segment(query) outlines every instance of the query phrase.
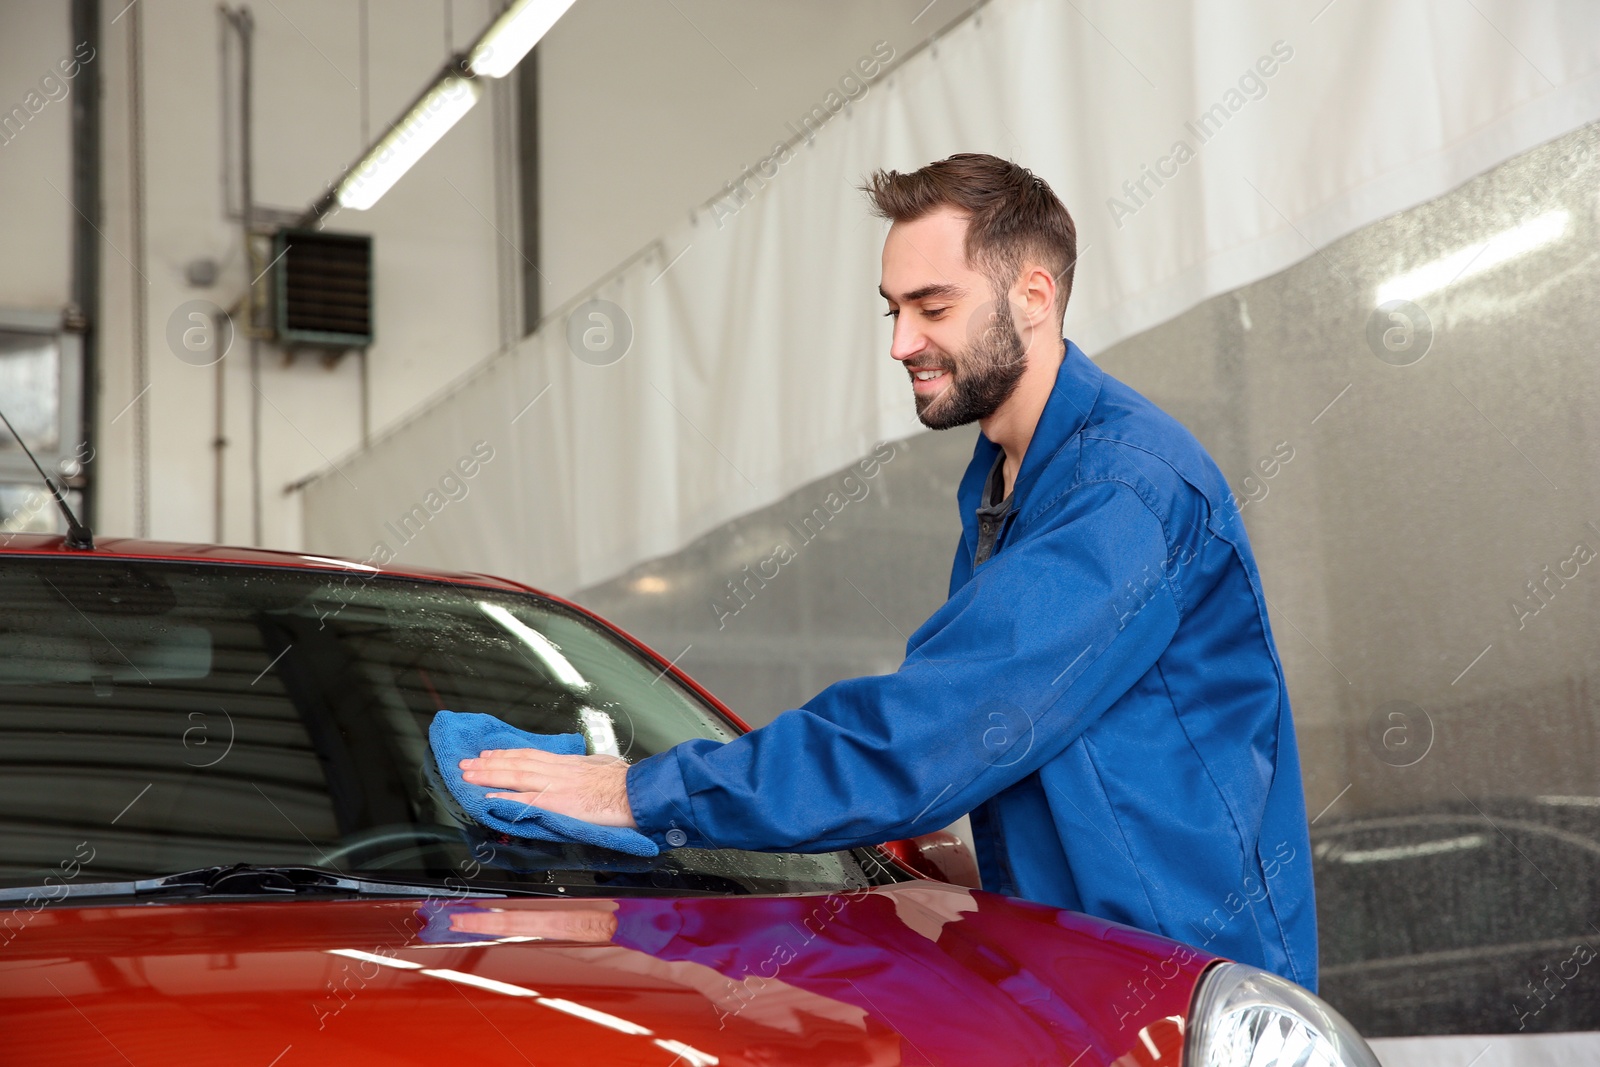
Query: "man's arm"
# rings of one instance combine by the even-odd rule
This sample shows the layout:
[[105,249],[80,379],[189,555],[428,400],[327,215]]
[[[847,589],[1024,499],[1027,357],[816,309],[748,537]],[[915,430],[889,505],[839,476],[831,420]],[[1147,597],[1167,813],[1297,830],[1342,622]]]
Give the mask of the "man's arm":
[[1160,524],[1131,487],[1113,481],[1080,486],[1043,521],[1051,525],[1042,535],[1011,545],[988,562],[910,637],[906,659],[895,673],[842,680],[769,724],[729,742],[693,739],[623,770],[576,762],[594,757],[499,756],[468,770],[468,780],[520,790],[510,796],[592,821],[635,826],[662,845],[822,851],[911,836],[946,825],[1053,758],[1150,669],[1175,633],[1179,615],[1165,568],[1169,552]]

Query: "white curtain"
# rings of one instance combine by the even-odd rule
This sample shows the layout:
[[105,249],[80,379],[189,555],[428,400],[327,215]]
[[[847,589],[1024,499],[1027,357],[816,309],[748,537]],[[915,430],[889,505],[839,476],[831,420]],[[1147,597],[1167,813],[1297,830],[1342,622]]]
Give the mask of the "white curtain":
[[[1439,195],[1488,167],[1600,117],[1600,6],[1583,0],[1099,0],[996,0],[874,83],[776,167],[765,189],[674,229],[591,294],[622,309],[633,337],[625,356],[611,363],[582,343],[605,346],[607,323],[579,307],[577,358],[565,313],[305,489],[304,542],[309,551],[506,575],[561,594],[608,579],[865,455],[875,442],[919,432],[904,372],[888,357],[889,326],[876,290],[884,224],[870,217],[857,185],[876,167],[910,170],[958,151],[987,151],[1019,161],[1047,179],[1078,221],[1080,256],[1065,331],[1091,355],[1209,298],[1278,271],[1377,219]],[[475,442],[494,456],[466,475]]]

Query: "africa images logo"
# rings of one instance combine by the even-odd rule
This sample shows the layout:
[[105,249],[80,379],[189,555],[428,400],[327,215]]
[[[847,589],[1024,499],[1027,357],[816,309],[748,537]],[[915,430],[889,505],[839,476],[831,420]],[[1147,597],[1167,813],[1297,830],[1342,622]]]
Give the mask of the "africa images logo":
[[61,58],[57,63],[54,71],[47,71],[38,81],[36,90],[30,88],[20,104],[0,113],[0,147],[4,147],[20,136],[28,124],[52,102],[60,102],[70,94],[72,81],[89,62],[93,61],[96,55],[95,49],[86,42],[81,42],[71,55]]

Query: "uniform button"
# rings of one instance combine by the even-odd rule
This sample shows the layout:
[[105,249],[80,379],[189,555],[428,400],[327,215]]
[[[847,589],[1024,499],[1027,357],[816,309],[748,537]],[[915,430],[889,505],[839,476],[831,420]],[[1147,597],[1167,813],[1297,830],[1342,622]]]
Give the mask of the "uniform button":
[[687,844],[688,838],[687,834],[680,829],[674,828],[665,833],[665,839],[668,845],[672,847],[681,847]]

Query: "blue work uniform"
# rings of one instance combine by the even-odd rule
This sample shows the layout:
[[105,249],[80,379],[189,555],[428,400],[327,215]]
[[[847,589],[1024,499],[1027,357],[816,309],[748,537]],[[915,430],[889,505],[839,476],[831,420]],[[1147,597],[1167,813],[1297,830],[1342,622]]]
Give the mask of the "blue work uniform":
[[964,527],[946,601],[907,641],[905,660],[894,673],[842,680],[769,724],[729,742],[690,740],[629,767],[626,786],[638,829],[663,846],[816,852],[909,837],[941,828],[970,811],[984,888],[1114,920],[1278,973],[1315,990],[1317,945],[1308,827],[1290,707],[1257,569],[1234,495],[1204,447],[1181,425],[1067,343],[1056,378],[1007,500],[984,499],[1000,448],[981,434],[957,493]]

